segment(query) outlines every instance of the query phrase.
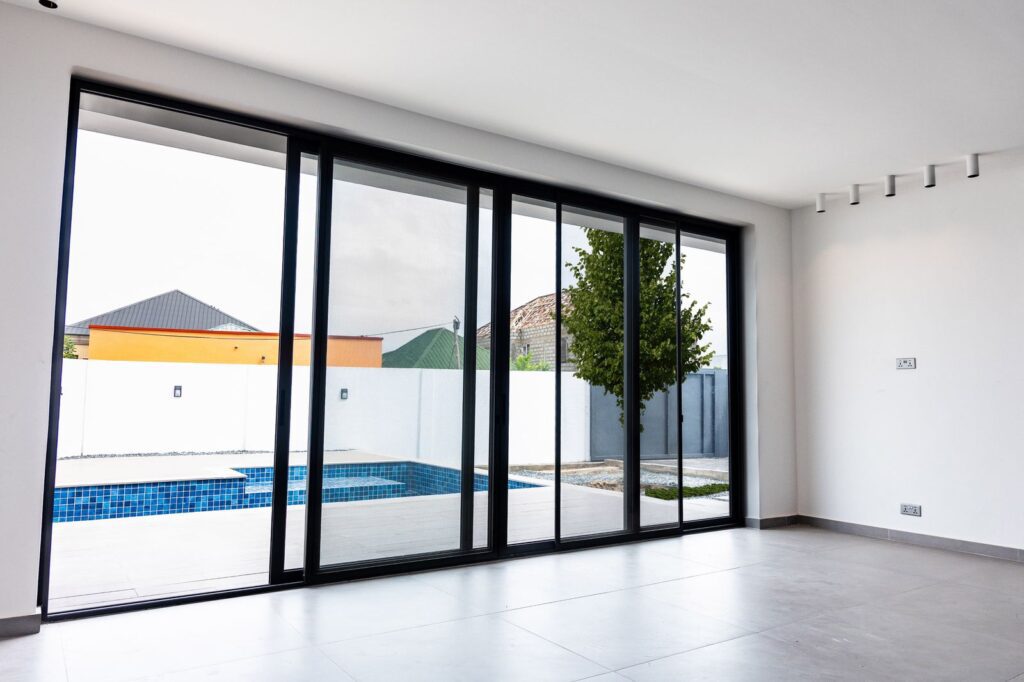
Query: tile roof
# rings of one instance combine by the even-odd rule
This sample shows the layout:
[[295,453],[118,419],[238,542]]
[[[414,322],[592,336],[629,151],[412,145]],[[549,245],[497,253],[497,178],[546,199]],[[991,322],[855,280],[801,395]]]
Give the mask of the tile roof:
[[[453,341],[456,337],[451,330],[440,328],[425,331],[398,348],[382,355],[382,367],[389,368],[458,369],[464,356],[464,340],[462,336],[457,336],[458,350],[460,360],[457,364],[453,348]],[[490,354],[488,350],[477,347],[476,369],[490,369]]]
[[89,325],[99,325],[171,329],[259,331],[250,325],[179,290],[173,290],[66,326],[64,333],[74,335],[89,335]]
[[[510,331],[526,330],[546,324],[553,323],[555,315],[555,294],[551,293],[537,297],[526,303],[510,311]],[[489,338],[491,334],[491,324],[487,323],[479,328],[477,332],[477,339]],[[568,291],[562,291],[562,304],[563,314],[571,305]]]

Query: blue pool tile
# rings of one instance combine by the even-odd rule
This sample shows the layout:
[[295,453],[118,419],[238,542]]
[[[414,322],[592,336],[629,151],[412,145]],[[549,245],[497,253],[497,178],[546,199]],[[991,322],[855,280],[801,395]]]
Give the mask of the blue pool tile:
[[[63,522],[263,507],[271,506],[274,467],[242,467],[234,469],[245,478],[68,487],[54,489],[53,522]],[[418,462],[404,461],[377,463],[331,464],[324,467],[322,501],[326,503],[457,493],[461,487],[461,472],[456,469]],[[290,466],[288,473],[287,505],[300,505],[306,502],[306,481],[308,470],[306,466]],[[474,473],[474,491],[487,491],[488,479],[486,474]],[[538,487],[528,482],[509,480],[509,489]]]

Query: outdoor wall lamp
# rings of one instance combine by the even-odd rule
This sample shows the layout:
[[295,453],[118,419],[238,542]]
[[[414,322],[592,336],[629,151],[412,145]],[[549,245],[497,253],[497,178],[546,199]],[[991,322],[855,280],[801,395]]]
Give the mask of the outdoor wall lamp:
[[341,388],[343,389],[340,389],[340,399],[343,400],[347,400],[349,395],[349,389],[345,388]]
[[175,385],[173,389],[173,397],[176,398],[181,398],[182,396],[182,386],[180,385]]

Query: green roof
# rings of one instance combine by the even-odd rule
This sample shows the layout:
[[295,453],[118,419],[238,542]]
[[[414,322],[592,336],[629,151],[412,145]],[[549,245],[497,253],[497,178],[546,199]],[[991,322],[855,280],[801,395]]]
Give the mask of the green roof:
[[[451,330],[440,328],[425,331],[397,349],[382,354],[382,366],[386,368],[458,369],[462,366],[464,355],[464,340],[462,336],[456,336]],[[488,349],[477,347],[476,368],[480,370],[490,369],[490,357]],[[458,364],[453,349],[456,339],[458,346]]]

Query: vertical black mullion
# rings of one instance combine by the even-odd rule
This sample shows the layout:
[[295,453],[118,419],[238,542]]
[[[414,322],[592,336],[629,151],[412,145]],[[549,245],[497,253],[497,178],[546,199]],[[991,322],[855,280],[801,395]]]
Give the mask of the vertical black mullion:
[[683,384],[685,379],[682,374],[682,360],[683,354],[681,329],[682,321],[681,310],[682,306],[681,289],[681,238],[679,226],[677,223],[674,227],[675,233],[675,314],[676,378],[677,398],[675,426],[677,430],[677,478],[678,500],[678,524],[682,527],[684,516],[683,474],[684,455],[683,442],[684,433],[683,394]]
[[80,96],[80,91],[77,83],[72,83],[69,99],[69,104],[59,239],[50,386],[50,395],[44,481],[44,496],[42,516],[39,581],[37,589],[37,602],[44,618],[48,612],[48,602],[53,514],[53,502],[57,461],[57,446],[61,388],[70,244]]
[[727,333],[729,404],[728,416],[730,438],[729,451],[730,518],[734,522],[742,522],[747,514],[746,505],[745,455],[746,451],[745,434],[745,388],[743,346],[742,250],[739,232],[726,237]]
[[557,546],[561,541],[561,410],[562,406],[561,385],[561,366],[563,361],[561,348],[562,328],[562,279],[561,275],[562,247],[562,204],[560,200],[556,204],[556,213],[555,278],[555,329],[556,333],[555,346],[555,452],[554,486],[554,538]]
[[321,514],[322,506],[323,445],[325,412],[326,368],[329,309],[329,281],[331,257],[331,240],[333,165],[333,155],[327,147],[322,146],[319,155],[315,264],[314,307],[312,336],[308,455],[305,556],[305,576],[307,580],[320,573]]
[[506,552],[508,541],[508,468],[509,394],[509,341],[511,246],[511,194],[506,186],[497,186],[494,190],[492,236],[492,302],[491,393],[490,456],[489,467],[490,535],[493,549],[500,553]]
[[624,233],[623,291],[624,297],[624,420],[625,432],[624,459],[625,530],[629,533],[638,533],[640,526],[640,416],[639,373],[640,297],[639,252],[639,220],[634,214],[626,218]]
[[478,280],[479,218],[479,198],[480,190],[478,186],[469,186],[467,190],[466,215],[465,268],[465,306],[463,332],[463,384],[461,496],[460,546],[463,551],[473,550],[473,538],[475,473],[475,424],[477,352],[476,346]]
[[279,334],[274,462],[271,508],[270,557],[269,576],[271,584],[282,582],[285,556],[288,472],[289,462],[292,377],[293,372],[294,318],[296,282],[299,196],[301,151],[295,139],[289,137],[286,160]]

